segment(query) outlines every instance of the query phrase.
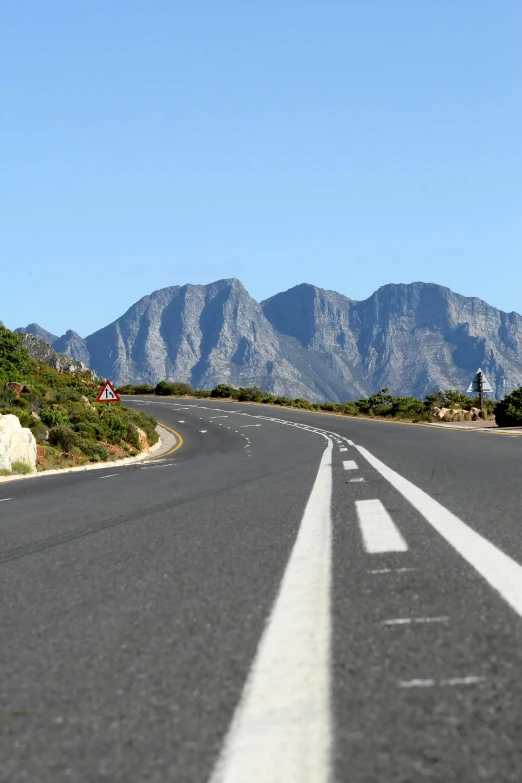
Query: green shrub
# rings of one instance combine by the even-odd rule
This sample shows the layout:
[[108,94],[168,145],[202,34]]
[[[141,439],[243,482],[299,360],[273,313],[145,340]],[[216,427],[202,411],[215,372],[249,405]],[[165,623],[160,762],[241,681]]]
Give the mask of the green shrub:
[[125,438],[126,442],[135,448],[139,450],[140,444],[139,435],[137,427],[131,422],[127,423],[127,428]]
[[127,426],[123,418],[109,409],[108,413],[103,418],[103,422],[108,428],[108,440],[114,443],[117,443],[125,438],[127,431]]
[[494,411],[496,423],[500,427],[522,426],[522,387],[514,390],[501,401],[497,403]]
[[101,434],[99,432],[93,424],[86,422],[80,422],[74,424],[74,429],[80,436],[84,438],[97,440]]
[[292,401],[292,406],[297,408],[306,409],[312,409],[312,404],[307,400],[303,398],[297,398]]
[[65,426],[69,423],[69,419],[64,408],[60,406],[61,407],[44,407],[40,413],[40,417],[43,423],[50,427],[55,427],[61,425]]
[[18,408],[10,408],[9,413],[16,416],[20,421],[21,426],[25,428],[29,428],[31,423],[33,420],[28,411],[24,409]]
[[261,402],[265,394],[257,387],[240,387],[237,392],[237,399],[240,401],[244,401]]
[[21,461],[14,461],[12,464],[12,473],[17,474],[22,474],[26,475],[32,472],[31,467],[25,463]]
[[77,445],[83,454],[93,461],[107,461],[109,456],[106,448],[102,445],[83,438],[78,438]]
[[200,390],[195,390],[194,392],[194,396],[198,398],[210,398],[211,396],[211,391],[206,389],[202,389]]
[[23,347],[21,338],[19,334],[12,332],[2,325],[0,325],[0,381],[7,382],[20,382],[24,381],[31,367],[31,362],[28,351]]
[[49,441],[50,445],[59,447],[65,452],[70,453],[77,445],[79,440],[77,435],[73,431],[62,425],[52,427],[49,431]]
[[48,434],[49,432],[46,426],[40,421],[36,419],[32,418],[29,426],[34,436],[38,441],[42,442],[46,442],[48,439]]
[[216,398],[237,398],[238,390],[232,386],[225,384],[218,384],[211,392],[211,397]]
[[181,382],[169,382],[164,380],[159,382],[154,390],[156,395],[163,396],[175,396],[192,395],[194,394],[194,390],[189,384]]
[[[324,411],[331,412],[335,412],[336,408],[336,404],[328,402],[323,402],[325,403],[320,403],[320,409]],[[338,408],[341,406],[337,406]]]
[[292,402],[291,399],[285,396],[278,396],[274,401],[275,406],[276,405],[287,406],[291,406]]

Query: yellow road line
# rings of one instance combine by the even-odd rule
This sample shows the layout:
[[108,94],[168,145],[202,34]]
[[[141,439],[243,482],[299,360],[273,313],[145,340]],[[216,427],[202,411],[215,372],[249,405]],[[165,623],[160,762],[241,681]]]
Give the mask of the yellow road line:
[[170,455],[177,451],[183,444],[183,440],[181,435],[176,431],[169,427],[163,423],[158,421],[159,425],[170,432],[175,435],[178,441],[176,445],[173,449],[168,452],[161,455],[161,457],[165,457]]

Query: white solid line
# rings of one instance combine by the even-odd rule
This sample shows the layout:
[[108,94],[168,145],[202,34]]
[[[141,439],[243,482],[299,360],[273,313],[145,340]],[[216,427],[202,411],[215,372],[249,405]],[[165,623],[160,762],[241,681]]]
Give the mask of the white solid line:
[[11,498],[2,498],[4,499],[0,499],[0,502],[5,502],[13,499]]
[[103,479],[116,476],[120,474],[109,474],[98,478]]
[[348,450],[348,448],[346,447],[342,447],[338,450],[341,452],[347,452]]
[[354,446],[354,443],[350,440],[347,441],[350,446]]
[[398,618],[387,620],[382,622],[383,625],[401,625],[419,623],[427,623],[448,622],[450,617],[444,616],[438,617],[429,617],[407,618]]
[[379,499],[357,501],[355,502],[359,525],[365,550],[371,554],[387,552],[402,552],[408,550],[408,545]]
[[346,460],[348,461],[343,461],[343,468],[346,470],[351,470],[356,469],[358,468],[357,463],[353,460]]
[[361,446],[356,446],[358,450],[377,471],[392,484],[428,522],[502,597],[514,610],[518,615],[522,617],[522,566],[500,550],[426,493],[388,467]]
[[279,591],[218,762],[209,783],[327,783],[330,779],[331,723],[330,696],[330,650],[331,618],[330,614],[331,552],[332,442],[328,441],[318,472]]

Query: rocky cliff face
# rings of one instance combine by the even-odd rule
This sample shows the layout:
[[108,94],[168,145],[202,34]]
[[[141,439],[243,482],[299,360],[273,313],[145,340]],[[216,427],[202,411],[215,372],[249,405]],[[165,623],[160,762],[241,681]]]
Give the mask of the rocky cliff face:
[[369,394],[386,385],[395,394],[422,396],[438,388],[465,389],[477,367],[482,366],[499,398],[522,383],[522,316],[500,312],[479,299],[463,297],[440,285],[419,283],[383,286],[365,301],[356,302],[340,294],[303,284],[257,304],[238,280],[222,280],[206,286],[188,285],[162,289],[140,300],[112,324],[84,339],[72,331],[54,341],[54,347],[95,369],[98,374],[118,382],[155,382],[163,378],[188,382],[197,387],[210,388],[221,381],[239,385],[257,385],[273,393],[317,399],[346,400]]
[[[34,360],[43,362],[43,363],[60,371],[74,374],[78,372],[89,371],[89,367],[84,362],[73,359],[69,356],[58,352],[45,341],[35,335],[17,330],[21,337],[23,345],[28,350],[29,354]],[[96,373],[92,372],[93,377],[96,377]],[[56,337],[55,345],[58,340]]]

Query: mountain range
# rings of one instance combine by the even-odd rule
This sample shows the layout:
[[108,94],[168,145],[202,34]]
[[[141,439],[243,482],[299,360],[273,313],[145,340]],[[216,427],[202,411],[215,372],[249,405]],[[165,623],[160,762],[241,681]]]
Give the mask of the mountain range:
[[48,342],[55,350],[81,362],[115,383],[155,383],[162,379],[188,382],[197,388],[211,388],[221,382],[243,387],[255,385],[276,394],[319,400],[344,401],[368,395],[385,386],[394,394],[422,396],[436,389],[466,389],[478,366],[484,370],[498,399],[522,383],[522,317],[516,313],[505,313],[476,298],[464,297],[443,286],[431,283],[391,284],[383,286],[364,301],[355,301],[343,295],[307,284],[298,285],[258,304],[238,279],[225,279],[206,285],[188,285],[164,288],[142,298],[111,324],[85,338],[70,330],[58,337],[34,323],[15,331],[33,334]]

